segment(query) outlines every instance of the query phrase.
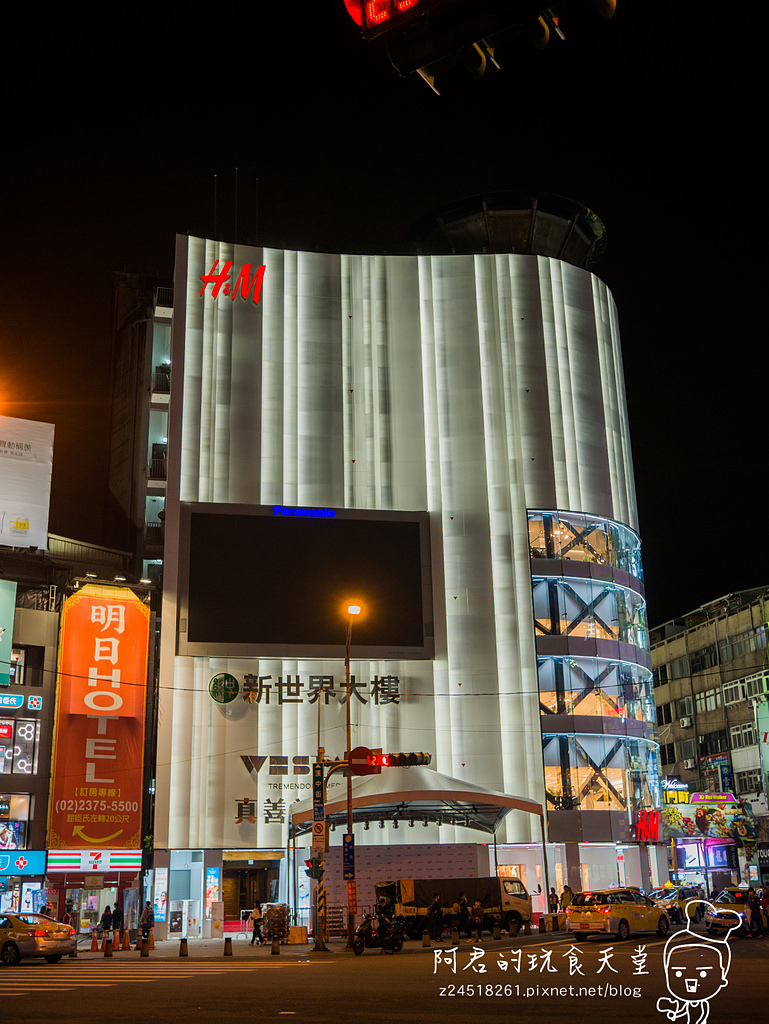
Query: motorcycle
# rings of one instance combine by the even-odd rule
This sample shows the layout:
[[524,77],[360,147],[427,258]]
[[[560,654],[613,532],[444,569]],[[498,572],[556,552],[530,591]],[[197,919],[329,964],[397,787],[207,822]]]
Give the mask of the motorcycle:
[[403,922],[397,919],[384,929],[374,930],[374,919],[371,914],[366,914],[363,920],[356,930],[352,946],[355,955],[362,955],[365,948],[377,948],[395,953],[399,952],[403,946]]

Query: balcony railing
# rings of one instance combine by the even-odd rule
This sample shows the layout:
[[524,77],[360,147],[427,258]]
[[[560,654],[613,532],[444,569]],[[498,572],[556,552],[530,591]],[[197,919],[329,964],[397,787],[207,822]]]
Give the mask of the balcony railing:
[[159,521],[155,522],[148,522],[146,525],[146,543],[149,545],[162,545],[164,540],[164,530],[163,523]]

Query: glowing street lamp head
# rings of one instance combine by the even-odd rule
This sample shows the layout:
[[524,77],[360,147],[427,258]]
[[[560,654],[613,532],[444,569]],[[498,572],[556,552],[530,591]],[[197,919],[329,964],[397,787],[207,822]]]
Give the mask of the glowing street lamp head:
[[347,611],[350,616],[359,615],[361,611],[361,607],[355,604],[351,604],[347,606]]

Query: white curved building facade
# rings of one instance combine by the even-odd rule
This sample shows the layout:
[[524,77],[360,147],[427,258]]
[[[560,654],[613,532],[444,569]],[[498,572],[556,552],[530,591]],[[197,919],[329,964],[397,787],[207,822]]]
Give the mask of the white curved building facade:
[[[178,244],[172,363],[155,838],[156,849],[227,851],[284,848],[289,803],[309,794],[309,765],[317,747],[318,713],[310,680],[333,677],[338,692],[344,687],[344,631],[337,659],[306,661],[177,654],[179,502],[428,511],[430,519],[435,657],[431,660],[361,662],[351,655],[359,696],[351,702],[354,745],[433,753],[432,766],[447,776],[538,801],[549,810],[551,840],[564,843],[632,841],[638,810],[660,806],[631,455],[616,308],[607,287],[590,272],[553,258],[532,255],[360,256],[283,251],[180,237]],[[387,823],[356,838],[361,843],[474,842],[478,837],[461,828],[394,829]],[[322,743],[328,754],[345,751],[345,708],[338,695],[322,705]],[[498,843],[527,843],[539,840],[539,820],[513,811],[501,827]],[[239,680],[239,696],[228,705],[212,700],[208,683],[220,672]],[[243,266],[264,267],[258,303],[233,287]],[[214,298],[215,284],[201,280],[231,263],[228,278]]]

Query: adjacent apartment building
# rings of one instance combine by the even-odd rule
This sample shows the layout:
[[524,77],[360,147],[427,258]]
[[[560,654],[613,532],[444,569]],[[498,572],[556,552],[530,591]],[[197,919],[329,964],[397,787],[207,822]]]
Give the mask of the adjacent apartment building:
[[[668,833],[677,847],[693,846],[696,840],[705,845],[699,853],[689,852],[690,870],[702,874],[719,869],[757,882],[761,871],[763,823],[767,814],[767,745],[762,740],[768,724],[762,724],[769,694],[769,663],[767,659],[769,588],[764,587],[725,595],[651,630],[651,647],[663,783],[668,794],[676,793],[672,811],[666,811]],[[715,807],[713,794],[722,794],[720,812],[706,809]],[[682,870],[687,858],[681,855],[677,867]],[[722,851],[709,853],[710,846],[723,846]],[[701,808],[690,802],[694,793]]]

